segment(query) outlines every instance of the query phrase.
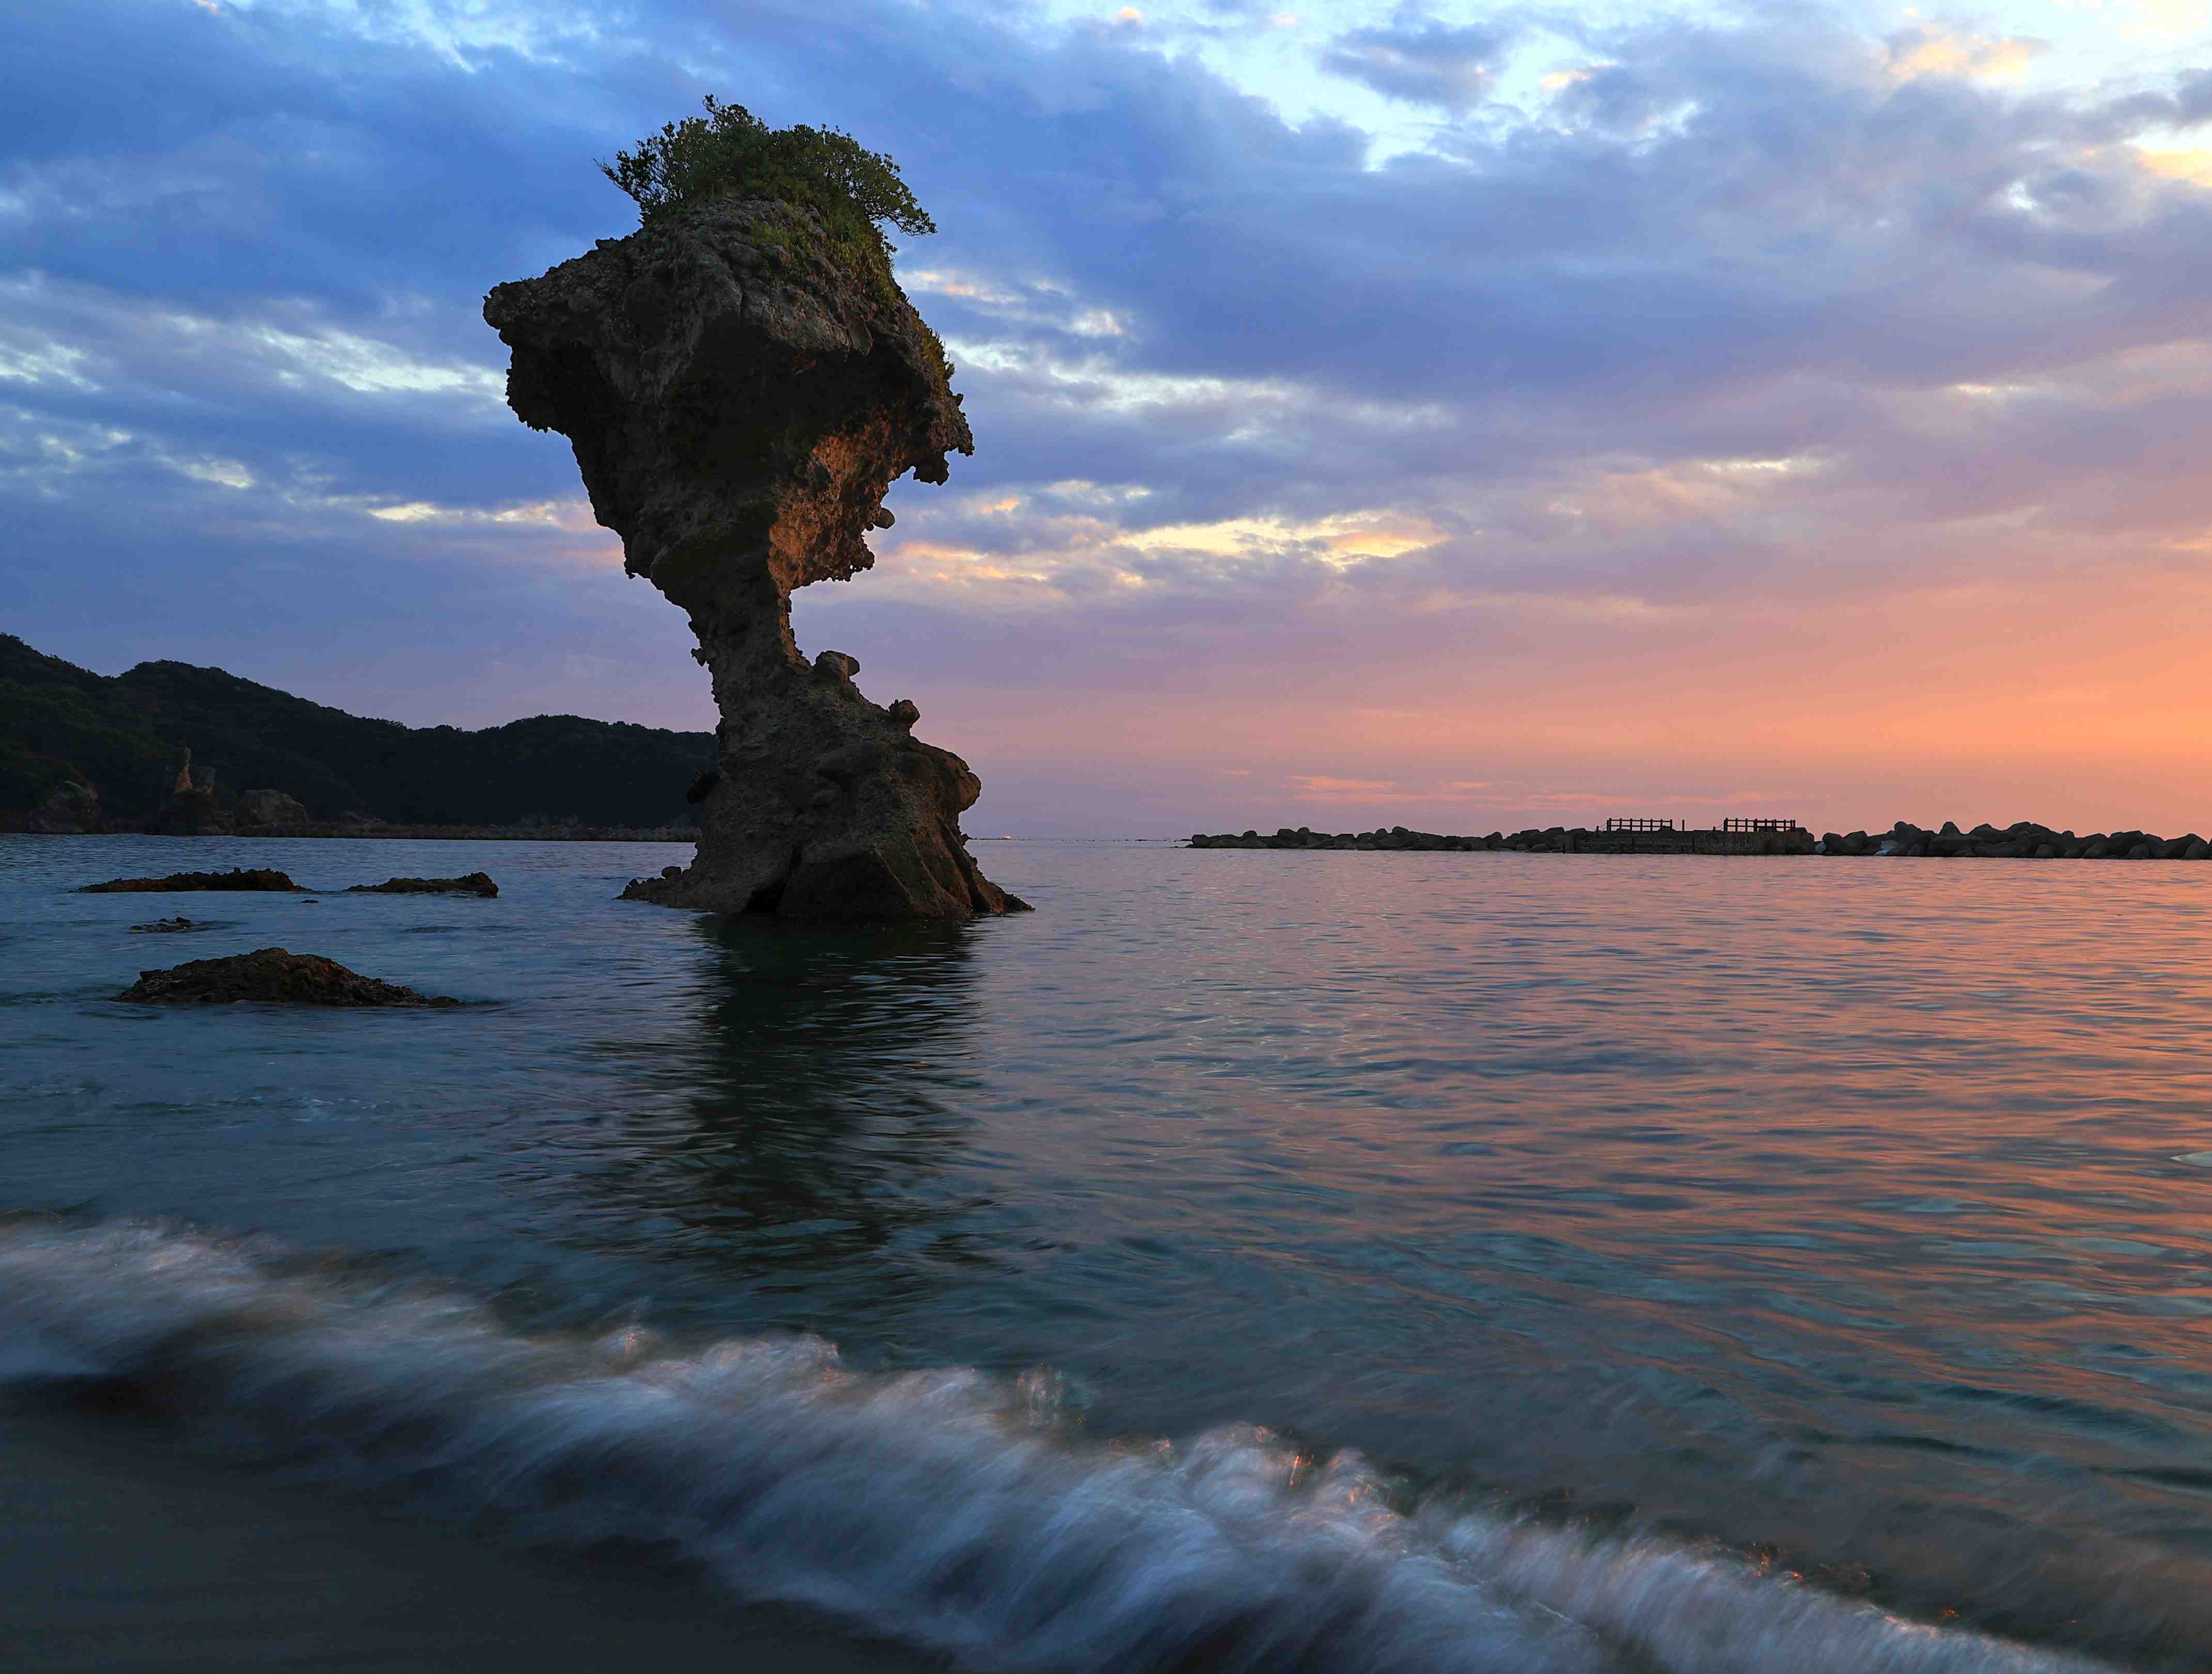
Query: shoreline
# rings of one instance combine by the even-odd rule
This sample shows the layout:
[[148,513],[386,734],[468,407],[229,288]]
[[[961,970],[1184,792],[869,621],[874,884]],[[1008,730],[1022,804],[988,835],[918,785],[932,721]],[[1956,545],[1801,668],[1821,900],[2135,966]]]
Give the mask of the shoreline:
[[0,1486],[14,1513],[0,1529],[0,1609],[14,1666],[58,1674],[222,1674],[272,1665],[311,1674],[475,1674],[511,1669],[541,1674],[592,1674],[616,1666],[674,1670],[731,1664],[775,1674],[920,1674],[940,1665],[923,1653],[865,1636],[810,1610],[731,1601],[703,1580],[636,1553],[560,1551],[458,1525],[378,1497],[228,1465],[180,1444],[162,1425],[130,1415],[82,1412],[69,1400],[0,1393]]

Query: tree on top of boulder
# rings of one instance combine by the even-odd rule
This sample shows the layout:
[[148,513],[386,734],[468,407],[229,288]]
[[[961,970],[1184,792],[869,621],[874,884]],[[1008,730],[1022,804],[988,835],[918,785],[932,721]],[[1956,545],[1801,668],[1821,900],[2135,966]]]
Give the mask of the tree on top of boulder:
[[887,257],[892,249],[880,229],[884,221],[917,237],[936,231],[889,156],[869,151],[842,130],[803,125],[773,130],[740,105],[724,105],[710,94],[703,100],[708,115],[669,124],[600,170],[638,203],[642,224],[674,208],[724,196],[803,205],[817,212],[833,243],[871,247]]

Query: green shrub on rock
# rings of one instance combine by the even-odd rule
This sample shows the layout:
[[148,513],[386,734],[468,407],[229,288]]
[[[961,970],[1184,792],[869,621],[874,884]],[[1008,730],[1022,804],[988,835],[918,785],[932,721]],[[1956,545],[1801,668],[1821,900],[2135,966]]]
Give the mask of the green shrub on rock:
[[843,131],[803,125],[773,130],[740,105],[723,105],[710,94],[703,100],[708,115],[670,124],[600,167],[605,174],[639,204],[641,223],[678,206],[723,195],[803,206],[817,212],[833,244],[887,257],[892,249],[879,227],[884,221],[917,237],[936,231],[889,156],[869,151]]

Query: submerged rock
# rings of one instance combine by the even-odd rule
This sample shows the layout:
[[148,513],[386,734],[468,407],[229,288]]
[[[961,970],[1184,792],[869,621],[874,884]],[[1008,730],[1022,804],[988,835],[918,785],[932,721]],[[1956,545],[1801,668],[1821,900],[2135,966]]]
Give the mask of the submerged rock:
[[667,905],[814,919],[959,918],[1022,907],[981,875],[957,824],[981,788],[964,761],[913,737],[914,704],[874,705],[854,684],[858,662],[832,651],[806,661],[789,624],[792,590],[820,580],[848,579],[874,563],[864,535],[891,523],[882,496],[901,474],[943,483],[950,451],[974,451],[942,349],[878,257],[833,246],[811,209],[725,197],[671,210],[536,279],[495,287],[483,314],[513,352],[507,401],[526,424],[568,436],[599,521],[623,537],[629,573],[645,577],[689,615],[719,708],[719,779],[694,781],[703,823],[695,862],[675,876],[635,880],[623,895]]
[[134,1004],[218,1004],[254,1002],[336,1007],[451,1007],[460,1003],[451,997],[427,997],[410,988],[362,976],[326,958],[270,947],[246,954],[187,962],[169,970],[143,971],[137,982],[113,998]]
[[164,918],[153,922],[131,925],[130,931],[138,933],[180,933],[210,928],[208,925],[193,921],[182,916],[173,918]]
[[77,893],[142,893],[186,891],[307,892],[283,872],[273,869],[234,869],[227,872],[181,872],[161,877],[123,878],[82,887]]
[[498,895],[498,886],[485,872],[477,871],[462,876],[448,878],[393,877],[380,884],[351,886],[347,893],[425,894],[459,894],[489,898]]

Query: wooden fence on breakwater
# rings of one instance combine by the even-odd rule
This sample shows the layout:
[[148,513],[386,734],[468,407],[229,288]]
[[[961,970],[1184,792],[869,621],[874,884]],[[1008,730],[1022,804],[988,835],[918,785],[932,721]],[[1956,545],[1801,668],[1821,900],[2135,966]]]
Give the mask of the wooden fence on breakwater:
[[1597,853],[1674,853],[1745,855],[1810,852],[1812,834],[1792,818],[1727,818],[1717,828],[1692,828],[1668,819],[1609,818],[1602,828],[1568,830],[1566,852]]

